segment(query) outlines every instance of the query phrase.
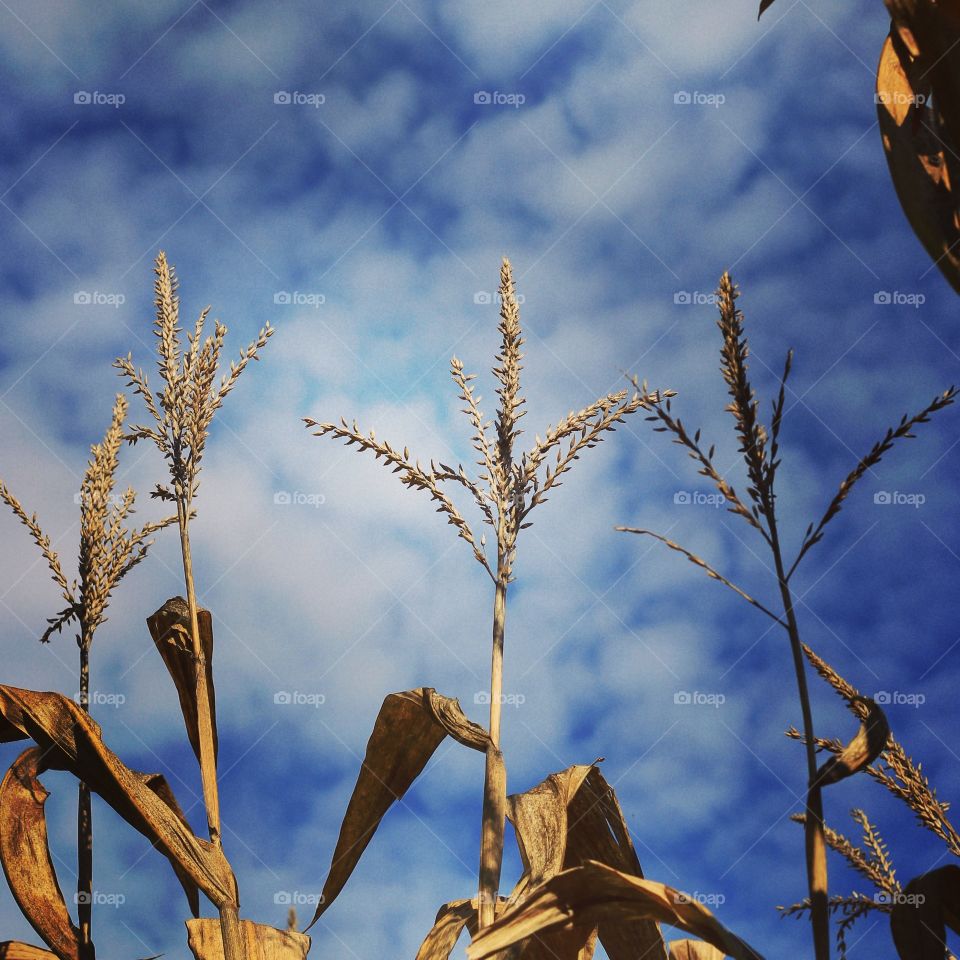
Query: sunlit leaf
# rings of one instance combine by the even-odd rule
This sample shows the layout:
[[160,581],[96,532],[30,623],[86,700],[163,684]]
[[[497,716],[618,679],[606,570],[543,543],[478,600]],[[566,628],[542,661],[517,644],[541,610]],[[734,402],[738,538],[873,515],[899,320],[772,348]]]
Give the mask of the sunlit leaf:
[[[511,896],[511,902],[521,902],[531,889],[563,870],[594,860],[627,874],[642,878],[643,874],[616,796],[596,765],[576,765],[550,776],[532,790],[510,797],[509,808],[524,866],[524,874]],[[625,922],[613,917],[599,921],[599,938],[610,960],[628,960],[640,956],[648,960],[661,960],[666,957],[666,946],[655,921]],[[533,940],[522,954],[525,960],[536,960],[540,953]],[[549,958],[552,951],[546,943],[543,955]]]
[[854,698],[866,706],[867,712],[856,735],[844,748],[841,752],[830,757],[820,768],[815,782],[818,786],[822,786],[835,783],[863,769],[879,757],[886,745],[890,734],[889,724],[881,707],[872,698],[858,697]]
[[359,776],[345,814],[318,906],[310,925],[317,920],[338,896],[389,808],[404,795],[446,736],[450,736],[467,746],[485,753],[489,738],[483,728],[467,719],[456,700],[439,695],[433,688],[418,688],[414,690],[391,694],[385,699],[374,725]]
[[950,174],[950,160],[943,146],[950,141],[933,104],[930,72],[911,53],[900,34],[894,30],[884,43],[878,67],[876,93],[879,126],[884,150],[896,192],[908,221],[924,248],[956,291],[960,292],[960,221],[957,214],[957,186]]
[[[166,601],[147,621],[151,636],[176,687],[189,741],[199,762],[200,758],[196,673],[190,629],[190,620],[188,602],[179,596]],[[213,736],[214,758],[218,747],[215,704],[215,691],[212,674],[213,646],[212,616],[207,609],[197,608],[201,646],[205,660],[205,673]]]
[[[245,946],[245,960],[305,960],[311,944],[311,936],[292,930],[283,930],[241,919],[240,924]],[[196,960],[224,960],[221,928],[219,919],[190,919],[186,923],[188,934],[188,945]]]
[[209,843],[196,837],[182,818],[149,783],[150,777],[131,770],[103,743],[99,727],[75,702],[57,693],[39,692],[0,684],[0,743],[31,739],[41,748],[45,768],[70,771],[97,793],[126,821],[145,836],[219,907],[236,901],[235,881],[222,852]]
[[25,917],[44,942],[63,960],[78,960],[81,951],[80,931],[73,923],[56,876],[49,849],[44,804],[49,795],[38,778],[42,763],[42,751],[34,746],[21,754],[9,769],[0,786],[0,860],[11,892]]
[[566,870],[533,889],[523,901],[509,910],[491,926],[479,933],[467,951],[468,960],[482,960],[532,935],[557,929],[568,929],[576,922],[600,922],[604,919],[636,920],[645,919],[667,923],[710,942],[735,960],[758,960],[759,954],[728,930],[698,901],[666,885],[626,874],[594,861],[589,861],[581,866]]
[[0,960],[55,960],[56,954],[38,947],[18,941],[5,941],[0,943]]
[[705,941],[683,939],[669,942],[669,960],[723,960],[724,953]]

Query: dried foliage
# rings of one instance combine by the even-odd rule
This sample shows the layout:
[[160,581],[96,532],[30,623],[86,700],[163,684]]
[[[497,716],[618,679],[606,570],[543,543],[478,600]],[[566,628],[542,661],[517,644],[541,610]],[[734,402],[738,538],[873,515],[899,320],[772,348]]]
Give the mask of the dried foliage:
[[[901,960],[943,957],[945,948],[945,923],[950,926],[960,914],[960,868],[951,866],[917,877],[902,889],[885,843],[865,812],[856,808],[850,814],[863,832],[863,847],[859,847],[834,830],[827,829],[827,840],[831,848],[872,884],[876,892],[872,899],[857,891],[845,896],[831,898],[831,910],[841,915],[837,928],[838,951],[842,960],[846,957],[845,934],[856,920],[873,910],[890,913],[892,934]],[[915,764],[889,731],[882,748],[864,769],[869,775],[910,807],[920,823],[941,838],[950,854],[960,855],[960,839],[947,817],[948,804],[938,800],[919,764]],[[829,664],[804,644],[804,653],[816,671],[844,700],[847,706],[861,721],[861,733],[870,721],[872,700],[863,696]],[[833,755],[822,769],[826,769],[846,751],[839,741],[818,738],[815,745]],[[808,900],[784,909],[785,915],[799,915],[810,908]],[[791,727],[786,733],[792,739],[803,740],[802,733]],[[802,821],[802,815],[795,815],[794,820]]]
[[[311,939],[308,935],[291,930],[281,930],[244,919],[240,924],[247,960],[305,960],[311,944]],[[215,920],[205,919],[187,920],[188,944],[195,960],[224,960],[224,953],[219,922]]]
[[[876,760],[864,769],[866,773],[909,807],[920,824],[938,836],[952,855],[960,857],[960,836],[948,817],[949,804],[938,799],[920,765],[912,760],[894,735],[890,734],[882,751]],[[804,645],[804,654],[819,675],[842,697],[851,711],[863,721],[867,715],[867,700],[829,664],[820,657],[808,646]],[[843,748],[838,741],[818,738],[815,745],[836,755]],[[792,727],[786,734],[793,739],[802,740],[802,734]]]
[[[127,520],[134,511],[135,493],[129,486],[121,497],[114,494],[127,400],[118,394],[113,408],[111,422],[102,443],[93,446],[80,488],[80,537],[77,579],[68,582],[49,536],[43,532],[35,514],[29,515],[14,494],[0,480],[0,495],[26,527],[46,560],[66,606],[55,616],[48,619],[48,625],[40,640],[47,643],[53,634],[76,620],[79,654],[79,701],[86,710],[89,705],[89,656],[95,632],[104,621],[112,592],[129,571],[144,559],[151,544],[150,535],[177,519],[173,517],[134,529],[127,529]],[[93,841],[90,793],[83,781],[78,784],[78,864],[77,895],[79,919],[78,946],[80,960],[93,960],[92,922],[92,851]]]
[[135,491],[129,487],[120,498],[114,495],[119,450],[123,439],[123,423],[127,409],[126,399],[118,394],[113,411],[111,423],[102,443],[93,446],[80,489],[81,531],[77,579],[69,582],[63,572],[58,553],[53,549],[50,537],[44,533],[35,514],[28,515],[18,498],[0,481],[0,496],[30,533],[47,562],[54,582],[59,585],[66,607],[50,619],[40,642],[48,642],[53,633],[76,621],[81,632],[77,642],[88,647],[96,630],[103,622],[112,591],[128,572],[143,560],[152,542],[148,538],[157,531],[175,521],[174,517],[130,530],[124,525],[134,511]]
[[588,862],[558,874],[536,888],[518,905],[508,910],[490,927],[480,931],[467,951],[468,960],[482,960],[531,936],[567,926],[572,916],[587,922],[619,921],[628,922],[641,918],[668,923],[707,941],[735,960],[758,960],[759,954],[719,923],[711,912],[694,899],[666,885],[626,874],[594,861]]
[[[651,392],[638,385],[632,396],[625,391],[604,396],[577,412],[571,412],[547,430],[544,439],[537,436],[531,449],[517,456],[514,443],[522,432],[517,425],[525,413],[520,381],[523,339],[511,265],[505,258],[501,267],[499,329],[502,341],[493,372],[499,385],[496,391],[499,399],[496,422],[486,421],[472,383],[477,377],[464,373],[462,362],[454,356],[451,361],[451,375],[466,406],[463,410],[473,427],[472,448],[481,456],[477,463],[482,471],[472,480],[462,464],[453,467],[431,460],[428,468],[410,456],[409,448],[399,448],[377,438],[375,430],[365,435],[356,424],[325,422],[303,418],[315,436],[331,436],[372,455],[399,476],[402,484],[426,492],[471,548],[476,559],[496,583],[511,580],[518,533],[532,522],[527,519],[534,508],[548,499],[546,494],[561,484],[560,479],[586,449],[594,447],[628,415],[654,406],[673,391]],[[482,513],[482,522],[496,529],[497,557],[495,563],[487,555],[485,542],[461,515],[442,486],[452,482],[467,490]]]
[[[885,0],[891,19],[888,36],[883,43],[876,75],[876,98],[879,132],[898,199],[912,229],[932,260],[956,292],[960,293],[960,205],[955,188],[960,181],[960,16],[954,4],[939,0]],[[773,4],[774,0],[761,0],[758,18]]]
[[724,953],[705,941],[689,940],[676,940],[669,943],[669,960],[723,960]]
[[134,366],[132,354],[116,360],[114,365],[128,381],[128,385],[141,397],[154,422],[153,426],[134,424],[126,438],[131,444],[146,439],[155,444],[167,462],[171,481],[171,487],[158,485],[152,496],[182,505],[187,515],[198,488],[201,463],[213,418],[249,361],[259,359],[258,354],[274,331],[268,322],[255,339],[240,355],[239,361],[230,361],[229,370],[217,383],[227,327],[215,319],[213,335],[203,336],[209,306],[200,313],[192,332],[187,331],[185,345],[179,318],[178,280],[164,253],[160,251],[155,262],[155,297],[156,315],[154,330],[157,341],[157,365],[164,388],[153,393],[143,370]]
[[431,688],[419,688],[414,690],[391,694],[384,701],[370,737],[359,776],[344,816],[328,874],[311,925],[329,908],[340,893],[389,808],[403,797],[447,735],[469,747],[485,753],[488,741],[487,733],[464,716],[457,701],[438,694]]
[[74,702],[57,693],[47,693],[0,685],[0,743],[31,740],[41,748],[42,762],[36,772],[41,774],[44,768],[70,771],[97,793],[127,822],[145,836],[217,906],[235,899],[236,893],[231,874],[219,850],[194,836],[183,816],[155,791],[148,782],[149,778],[130,769],[104,744],[98,725]]
[[946,926],[960,935],[960,865],[947,865],[921,875],[911,881],[894,904],[891,913],[891,934],[901,960],[941,960],[946,954]]
[[[199,707],[196,689],[195,668],[190,631],[190,614],[188,602],[179,596],[168,600],[146,621],[151,636],[176,687],[189,741],[199,762],[201,757]],[[212,616],[208,610],[198,608],[197,613],[205,670],[205,675],[212,733],[214,759],[216,759],[218,748],[215,695],[213,679],[213,643]]]

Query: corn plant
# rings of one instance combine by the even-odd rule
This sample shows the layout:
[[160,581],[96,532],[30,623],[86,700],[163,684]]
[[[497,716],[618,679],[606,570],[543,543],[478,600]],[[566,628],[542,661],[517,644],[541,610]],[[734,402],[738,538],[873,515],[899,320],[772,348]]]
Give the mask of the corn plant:
[[[202,337],[209,306],[200,313],[192,333],[188,332],[186,345],[182,345],[177,277],[162,251],[155,261],[155,301],[157,312],[154,329],[157,340],[159,373],[164,389],[152,393],[145,373],[133,365],[132,354],[114,363],[136,395],[140,395],[155,425],[134,424],[126,439],[132,444],[145,440],[153,442],[166,460],[170,476],[170,486],[158,484],[152,496],[176,505],[189,619],[188,641],[194,663],[194,674],[187,699],[196,701],[190,717],[196,721],[195,735],[210,841],[217,850],[222,850],[219,798],[216,770],[214,715],[210,700],[211,681],[208,660],[200,629],[189,532],[204,451],[213,417],[247,365],[266,344],[273,331],[268,323],[218,383],[217,379],[227,327],[217,319],[212,336]],[[226,960],[241,960],[244,954],[239,923],[238,903],[225,903],[220,910]],[[166,642],[175,642],[173,637],[163,637]]]
[[817,960],[828,960],[830,951],[825,828],[823,823],[822,788],[871,763],[883,748],[889,731],[883,712],[876,703],[863,697],[863,740],[850,745],[850,753],[840,754],[818,770],[812,712],[804,664],[804,654],[790,581],[802,560],[824,537],[827,526],[839,512],[856,483],[884,457],[898,441],[913,437],[912,430],[955,401],[957,390],[951,386],[916,415],[903,418],[882,437],[843,480],[819,520],[809,525],[791,562],[783,549],[777,510],[776,478],[780,462],[780,435],[783,419],[787,383],[792,367],[792,350],[787,353],[769,428],[760,421],[759,404],[748,375],[749,346],[744,332],[743,315],[736,305],[739,292],[728,273],[723,274],[718,290],[719,328],[721,335],[721,371],[731,400],[725,409],[733,416],[735,433],[747,476],[746,498],[741,497],[714,464],[714,447],[703,448],[700,429],[691,434],[680,418],[673,415],[670,401],[649,407],[656,431],[669,433],[699,466],[699,474],[712,481],[728,505],[728,510],[742,519],[762,538],[771,554],[780,612],[753,598],[690,549],[647,529],[620,527],[621,531],[653,537],[682,555],[772,619],[788,635],[801,710],[807,765],[807,804],[804,820],[810,909]]
[[[0,480],[0,496],[26,528],[45,559],[66,606],[50,620],[40,639],[43,644],[71,623],[77,623],[76,640],[79,652],[79,704],[89,715],[90,693],[90,651],[95,633],[105,620],[112,592],[129,571],[144,559],[152,542],[148,537],[176,519],[170,518],[134,529],[126,528],[127,518],[134,512],[135,492],[131,486],[120,497],[114,494],[127,402],[123,395],[118,395],[113,409],[111,423],[102,443],[93,446],[80,489],[80,540],[77,579],[68,582],[50,537],[44,533],[35,514],[28,514],[12,491]],[[79,924],[76,930],[77,947],[80,960],[93,960],[95,953],[92,933],[93,883],[93,833],[90,788],[82,778],[78,785],[77,889],[76,894]],[[30,897],[30,891],[24,887],[21,896]]]

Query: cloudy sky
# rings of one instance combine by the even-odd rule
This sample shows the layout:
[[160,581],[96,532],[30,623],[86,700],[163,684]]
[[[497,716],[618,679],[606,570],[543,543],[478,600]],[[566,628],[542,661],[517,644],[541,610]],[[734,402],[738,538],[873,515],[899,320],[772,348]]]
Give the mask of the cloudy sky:
[[[423,495],[405,490],[373,459],[305,432],[300,417],[352,417],[423,459],[471,461],[469,430],[447,370],[454,353],[474,372],[492,414],[499,262],[512,258],[526,336],[527,439],[635,375],[678,392],[675,411],[717,445],[717,464],[743,487],[720,377],[712,292],[724,268],[740,283],[764,412],[789,346],[797,351],[784,422],[779,506],[789,554],[843,477],[888,426],[959,378],[954,296],[911,234],[892,190],[877,130],[872,76],[888,23],[881,3],[779,0],[758,24],[755,0],[681,0],[666,7],[620,0],[445,5],[419,0],[331,4],[163,0],[147,5],[0,0],[0,324],[0,475],[39,518],[71,566],[78,536],[76,496],[90,444],[102,437],[120,381],[110,363],[120,353],[152,366],[152,259],[161,248],[178,267],[185,323],[210,303],[237,353],[268,319],[278,331],[219,414],[208,450],[193,536],[200,601],[214,612],[226,850],[240,877],[243,916],[283,927],[289,899],[311,914],[373,721],[388,692],[433,685],[483,722],[492,598],[490,581]],[[802,832],[788,817],[801,807],[803,752],[782,733],[800,720],[787,638],[759,613],[656,542],[613,532],[616,524],[649,527],[684,543],[770,604],[776,598],[762,541],[717,505],[686,455],[637,416],[580,463],[522,536],[507,621],[504,746],[511,790],[525,790],[553,771],[604,756],[647,875],[712,900],[719,917],[771,958],[809,949],[807,930],[774,910],[804,896]],[[960,791],[955,735],[959,536],[955,506],[959,424],[949,409],[870,472],[795,579],[802,636],[865,693],[888,693],[894,730],[948,800]],[[443,745],[403,805],[392,811],[342,896],[313,930],[315,957],[413,957],[440,904],[475,891],[483,760],[456,745]],[[119,591],[92,650],[96,713],[107,741],[132,767],[166,773],[198,832],[203,824],[199,780],[168,679],[143,620],[182,587],[177,540],[168,533]],[[184,905],[168,865],[100,803],[96,831],[97,944],[102,956],[184,955]],[[71,635],[35,642],[60,599],[24,529],[0,514],[0,625],[4,683],[76,693],[76,649]],[[828,822],[855,837],[849,809],[864,806],[881,829],[903,882],[947,860],[941,843],[865,776],[827,791]],[[58,875],[68,895],[74,883],[74,784],[67,775],[46,777]],[[159,513],[145,495],[164,470],[156,450],[137,446],[123,456],[122,478],[144,492],[143,519]],[[818,733],[848,738],[854,723],[830,689],[812,680]],[[854,955],[892,954],[885,916],[872,914],[848,937]],[[6,892],[1,893],[2,938],[37,940]],[[832,860],[831,890],[870,889]],[[517,854],[508,852],[505,887],[519,875]]]

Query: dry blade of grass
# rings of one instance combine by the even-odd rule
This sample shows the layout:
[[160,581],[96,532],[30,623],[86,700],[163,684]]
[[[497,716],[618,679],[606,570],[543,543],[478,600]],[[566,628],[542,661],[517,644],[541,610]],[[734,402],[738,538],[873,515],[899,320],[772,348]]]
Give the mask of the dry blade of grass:
[[[721,370],[730,399],[725,409],[734,417],[734,429],[748,478],[747,499],[741,498],[713,463],[714,448],[703,449],[700,429],[691,434],[667,403],[653,406],[648,419],[657,423],[656,431],[673,433],[674,442],[681,445],[699,465],[699,473],[712,481],[725,499],[731,512],[740,516],[763,537],[772,555],[782,615],[748,594],[693,551],[665,537],[642,528],[618,527],[621,531],[652,536],[679,553],[784,627],[789,639],[802,716],[808,776],[807,814],[804,820],[808,883],[816,960],[829,960],[829,901],[827,889],[826,848],[820,788],[833,780],[818,778],[815,735],[803,651],[790,581],[801,560],[823,537],[826,526],[838,513],[857,481],[878,463],[898,440],[912,438],[912,429],[954,402],[957,392],[952,386],[914,417],[904,416],[896,427],[890,429],[845,479],[818,523],[809,525],[794,562],[787,566],[778,523],[776,481],[780,460],[780,442],[788,380],[792,369],[793,351],[787,352],[769,430],[759,418],[759,403],[749,377],[749,348],[742,315],[736,304],[740,293],[728,273],[723,273],[718,290],[719,317],[717,322],[721,335]],[[850,747],[868,752],[873,743],[858,743]],[[842,770],[839,766],[830,768],[827,778]],[[852,753],[846,759],[856,761]]]
[[[198,761],[201,757],[199,707],[196,692],[189,605],[182,597],[168,599],[147,621],[148,629],[176,688],[189,741]],[[213,677],[213,641],[212,618],[210,611],[198,607],[197,618],[204,658],[208,702],[210,706],[210,719],[213,755],[216,762],[218,750],[215,692]]]
[[196,838],[183,817],[166,802],[147,781],[146,777],[131,770],[104,744],[99,728],[77,704],[60,694],[0,685],[0,743],[32,740],[41,749],[44,768],[69,771],[102,797],[123,819],[149,839],[165,857],[182,870],[218,908],[236,898],[233,875],[219,848]]
[[43,941],[50,946],[61,960],[79,960],[82,952],[81,931],[73,923],[58,882],[49,849],[44,803],[49,795],[38,778],[42,760],[41,751],[34,746],[21,754],[7,772],[0,787],[0,859],[9,888],[22,913]]
[[491,927],[480,930],[467,952],[468,960],[481,960],[537,934],[569,926],[573,917],[582,922],[601,922],[605,919],[626,922],[642,919],[664,922],[704,939],[735,960],[759,960],[760,955],[720,923],[713,914],[693,898],[663,884],[629,875],[594,861],[588,862],[558,874],[536,888],[519,904],[509,909]]
[[669,943],[669,960],[723,960],[724,954],[714,946],[704,941],[694,940],[676,940]]
[[384,700],[373,728],[355,787],[344,816],[326,880],[314,915],[307,929],[333,904],[346,883],[389,808],[401,799],[446,737],[450,736],[464,745],[485,753],[489,737],[483,729],[466,718],[456,700],[444,697],[431,688],[418,688],[414,690],[391,694]]
[[[311,939],[308,935],[291,930],[282,930],[243,919],[240,924],[246,954],[249,960],[305,960],[311,945]],[[224,950],[217,921],[209,919],[193,919],[187,921],[188,945],[195,960],[224,960]]]
[[32,945],[17,941],[1,941],[0,946],[0,960],[57,960],[57,955]]
[[[203,456],[214,416],[250,361],[259,359],[260,352],[274,332],[268,322],[218,381],[227,327],[216,319],[213,334],[203,337],[209,307],[202,310],[191,332],[187,331],[185,343],[179,317],[178,279],[162,250],[155,260],[155,289],[157,363],[162,389],[153,393],[144,370],[134,367],[132,355],[117,359],[114,365],[143,402],[154,422],[153,426],[133,424],[126,439],[134,444],[142,440],[153,442],[166,460],[170,476],[170,486],[157,485],[153,496],[176,504],[193,657],[199,760],[209,838],[218,849],[222,849],[221,827],[212,713],[208,687],[206,659],[199,624],[189,526],[198,489]],[[219,906],[226,960],[243,960],[245,948],[239,922],[239,905],[228,901]]]
[[[38,777],[45,768],[44,752],[33,746],[18,757],[0,784],[0,862],[10,890],[26,919],[61,960],[79,960],[85,949],[82,931],[73,924],[59,884],[49,849],[45,805],[48,793]],[[165,803],[185,825],[186,819],[163,775],[134,774]],[[184,889],[194,917],[199,913],[198,888],[177,861],[170,861]]]
[[[478,897],[481,929],[492,922],[501,871],[506,792],[506,779],[500,745],[505,624],[508,586],[512,579],[519,532],[533,522],[528,519],[533,509],[544,502],[583,452],[599,444],[625,417],[642,409],[651,409],[673,393],[647,392],[645,385],[631,396],[625,391],[602,397],[576,413],[572,412],[547,430],[544,440],[537,436],[531,449],[519,455],[515,449],[525,402],[521,387],[523,337],[511,263],[504,258],[500,273],[500,347],[493,372],[499,402],[495,422],[486,421],[473,385],[474,375],[465,373],[460,359],[451,359],[451,374],[471,425],[473,448],[479,455],[480,474],[473,480],[461,464],[455,467],[431,461],[427,470],[407,450],[378,439],[372,429],[368,435],[342,418],[339,424],[304,418],[305,425],[317,435],[341,439],[384,462],[406,487],[426,492],[469,547],[494,584],[490,693],[489,742],[485,773]],[[496,559],[487,556],[485,535],[478,536],[442,487],[453,482],[468,491],[481,513],[481,522],[494,528],[496,539]]]
[[[643,878],[643,873],[616,795],[599,770],[596,762],[590,765],[575,765],[551,775],[529,791],[509,798],[508,811],[513,824],[524,867],[523,875],[508,899],[511,906],[521,903],[539,886],[562,871],[593,861],[615,869],[626,875]],[[648,920],[630,921],[614,916],[595,921],[588,919],[577,927],[581,933],[596,926],[599,939],[610,960],[629,960],[638,956],[651,960],[666,960],[666,948],[657,922]],[[550,958],[554,946],[548,933],[531,939],[524,948],[524,960],[531,949]],[[572,949],[566,941],[558,948]]]

